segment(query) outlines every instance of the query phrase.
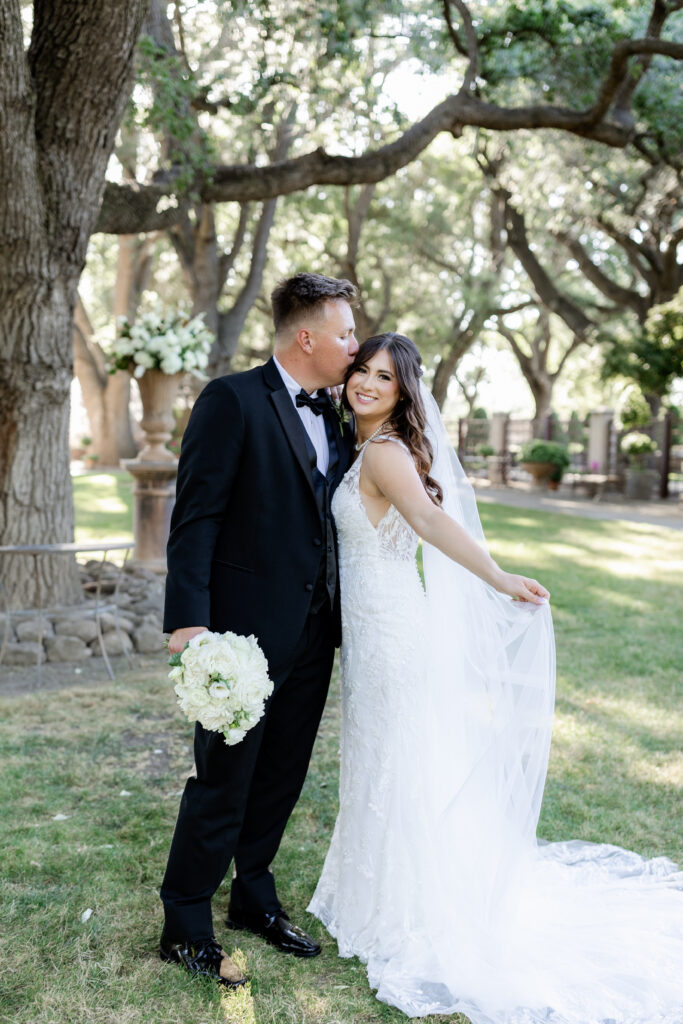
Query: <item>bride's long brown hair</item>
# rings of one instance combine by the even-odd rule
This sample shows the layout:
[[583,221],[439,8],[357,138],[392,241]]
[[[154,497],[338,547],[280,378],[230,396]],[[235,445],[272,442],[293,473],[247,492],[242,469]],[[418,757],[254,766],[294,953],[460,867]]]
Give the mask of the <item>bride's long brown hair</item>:
[[425,433],[426,423],[426,413],[420,392],[419,381],[422,373],[420,353],[413,341],[405,336],[392,331],[370,337],[362,343],[352,364],[346,372],[342,401],[346,408],[350,409],[346,393],[346,385],[352,374],[360,367],[367,364],[378,351],[387,350],[393,364],[399,388],[399,398],[389,421],[392,433],[404,442],[413,458],[417,471],[427,493],[436,506],[441,506],[443,499],[442,487],[429,474],[433,460],[433,448]]

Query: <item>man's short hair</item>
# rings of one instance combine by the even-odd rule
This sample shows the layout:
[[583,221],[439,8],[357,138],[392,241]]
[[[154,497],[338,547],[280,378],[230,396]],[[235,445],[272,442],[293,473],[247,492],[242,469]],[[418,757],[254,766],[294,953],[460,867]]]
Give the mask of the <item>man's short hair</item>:
[[337,279],[314,273],[303,272],[280,282],[272,293],[271,298],[274,325],[277,332],[304,313],[314,311],[317,306],[321,308],[326,300],[341,299],[351,302],[357,293],[354,285],[346,279]]

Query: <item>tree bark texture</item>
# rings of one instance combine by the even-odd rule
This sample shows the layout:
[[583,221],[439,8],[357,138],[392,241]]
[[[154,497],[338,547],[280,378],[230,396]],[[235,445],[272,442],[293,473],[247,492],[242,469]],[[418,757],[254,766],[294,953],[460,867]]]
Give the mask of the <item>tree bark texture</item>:
[[[104,174],[130,87],[134,49],[144,11],[144,0],[120,0],[82,6],[66,0],[35,0],[32,40],[25,54],[19,0],[8,0],[0,6],[0,218],[0,544],[67,542],[73,539],[74,520],[68,445],[69,395],[72,372],[72,326],[77,287],[104,186]],[[63,603],[79,598],[76,564],[57,557],[41,560],[42,601]],[[2,570],[3,581],[16,606],[35,602],[36,586],[28,560],[13,556]]]

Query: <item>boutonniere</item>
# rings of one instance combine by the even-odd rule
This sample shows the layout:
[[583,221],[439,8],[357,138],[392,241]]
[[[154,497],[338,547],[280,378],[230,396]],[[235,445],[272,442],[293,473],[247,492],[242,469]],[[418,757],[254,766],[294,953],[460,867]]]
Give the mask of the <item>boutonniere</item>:
[[350,414],[348,409],[343,404],[341,400],[333,400],[334,409],[338,419],[340,432],[343,437],[344,426],[350,423]]

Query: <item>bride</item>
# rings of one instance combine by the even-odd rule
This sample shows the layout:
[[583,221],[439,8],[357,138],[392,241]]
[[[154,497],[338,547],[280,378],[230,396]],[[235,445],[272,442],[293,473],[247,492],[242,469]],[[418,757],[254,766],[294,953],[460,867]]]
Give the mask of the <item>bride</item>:
[[[543,845],[535,836],[548,760],[554,698],[554,645],[548,593],[536,580],[503,572],[486,551],[473,493],[445,433],[436,404],[420,381],[420,353],[403,335],[387,333],[366,340],[347,374],[343,401],[354,413],[357,430],[356,458],[334,496],[333,509],[338,530],[343,620],[340,811],[321,877],[309,908],[337,940],[341,957],[360,956],[379,998],[412,1016],[463,1012],[476,1024],[675,1024],[683,1022],[683,878],[665,857],[649,861],[617,847],[573,841]],[[424,590],[415,564],[419,537],[423,538]]]

